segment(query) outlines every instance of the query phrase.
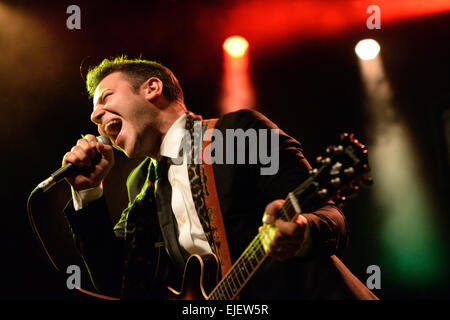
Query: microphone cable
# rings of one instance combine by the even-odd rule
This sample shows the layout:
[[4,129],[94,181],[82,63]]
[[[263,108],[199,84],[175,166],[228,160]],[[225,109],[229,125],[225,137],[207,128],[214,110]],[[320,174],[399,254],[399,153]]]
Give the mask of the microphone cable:
[[[31,205],[32,200],[37,196],[45,192],[38,186],[31,192],[27,200],[27,209],[28,219],[34,234],[38,241],[45,254],[53,266],[58,272],[62,272],[53,259],[46,246],[40,234],[36,225],[34,217],[32,212]],[[84,289],[80,287],[74,287],[79,291],[85,294],[98,298],[105,300],[121,300],[118,298],[104,295],[92,292]]]

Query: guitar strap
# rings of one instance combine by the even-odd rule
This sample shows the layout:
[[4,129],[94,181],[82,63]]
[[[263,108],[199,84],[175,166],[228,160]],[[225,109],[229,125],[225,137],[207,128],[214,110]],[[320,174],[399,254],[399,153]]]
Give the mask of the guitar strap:
[[218,119],[208,119],[203,121],[203,143],[202,147],[203,155],[203,160],[201,166],[201,173],[202,185],[206,186],[206,190],[203,190],[203,194],[206,208],[208,215],[211,230],[216,253],[221,267],[222,276],[224,276],[232,266],[230,254],[220,204],[215,182],[213,167],[211,159],[211,149],[208,148],[209,152],[203,152],[211,143],[212,133]]

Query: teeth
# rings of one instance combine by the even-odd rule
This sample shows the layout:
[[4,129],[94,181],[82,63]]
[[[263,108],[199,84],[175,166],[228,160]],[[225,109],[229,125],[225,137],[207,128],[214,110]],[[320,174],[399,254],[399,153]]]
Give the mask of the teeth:
[[108,131],[109,127],[114,124],[119,123],[120,123],[120,120],[113,120],[109,122],[104,126],[104,130],[107,134],[111,134],[112,133]]

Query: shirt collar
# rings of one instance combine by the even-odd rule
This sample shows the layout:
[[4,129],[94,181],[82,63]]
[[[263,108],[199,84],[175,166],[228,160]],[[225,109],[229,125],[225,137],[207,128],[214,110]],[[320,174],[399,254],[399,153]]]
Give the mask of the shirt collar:
[[172,125],[167,132],[161,144],[160,151],[160,155],[170,158],[177,158],[181,144],[183,138],[185,134],[186,114],[181,115]]

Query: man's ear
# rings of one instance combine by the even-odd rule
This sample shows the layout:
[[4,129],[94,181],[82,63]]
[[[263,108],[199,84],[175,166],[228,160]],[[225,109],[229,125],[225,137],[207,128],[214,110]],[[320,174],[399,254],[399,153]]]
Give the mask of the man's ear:
[[155,77],[151,77],[145,81],[141,87],[141,89],[145,91],[144,92],[145,98],[149,101],[153,101],[159,97],[162,96],[163,87],[163,83],[162,82],[159,78]]

